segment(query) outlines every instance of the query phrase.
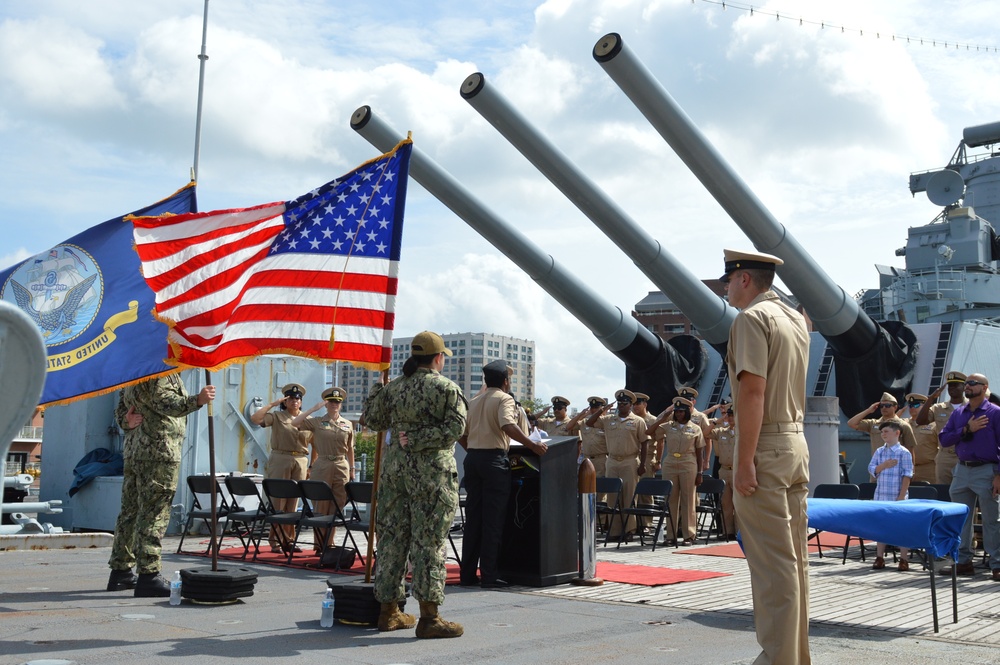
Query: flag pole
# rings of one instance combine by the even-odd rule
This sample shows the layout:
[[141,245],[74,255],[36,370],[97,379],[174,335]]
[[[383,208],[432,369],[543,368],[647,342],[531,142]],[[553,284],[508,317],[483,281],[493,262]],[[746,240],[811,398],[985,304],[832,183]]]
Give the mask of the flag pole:
[[[212,480],[211,486],[211,565],[212,571],[218,571],[218,553],[220,544],[217,538],[218,514],[218,505],[215,454],[215,447],[213,402],[208,402],[208,419],[207,426],[208,432],[210,476]],[[205,73],[208,56],[206,52],[207,48],[207,33],[209,0],[204,0],[202,42],[199,58],[199,77],[196,112],[196,120],[193,163],[191,174],[191,180],[197,182],[199,165]],[[211,372],[206,369],[204,373],[205,377],[205,385],[211,385]]]
[[[377,497],[382,452],[386,431],[378,431],[375,449],[374,471],[372,491],[372,500],[370,508],[369,523],[365,577],[366,584],[371,582],[373,565],[372,557],[374,550],[376,531],[375,525],[376,521]],[[383,385],[389,385],[389,369],[384,369],[382,375]]]
[[199,73],[199,79],[197,101],[193,167],[192,168],[191,179],[197,182],[200,157],[200,150],[202,115],[206,64],[208,57],[206,50],[209,0],[204,0],[203,29],[202,36],[201,51],[197,58],[200,60]]

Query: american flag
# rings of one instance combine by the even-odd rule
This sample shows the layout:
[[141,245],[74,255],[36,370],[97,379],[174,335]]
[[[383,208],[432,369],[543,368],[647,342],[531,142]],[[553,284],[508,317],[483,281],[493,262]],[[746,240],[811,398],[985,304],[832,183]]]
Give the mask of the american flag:
[[155,294],[155,316],[169,325],[170,365],[215,369],[263,354],[286,354],[326,360],[345,360],[370,369],[385,369],[389,366],[409,157],[412,144],[406,139],[389,152],[294,200],[261,205],[251,208],[167,216],[132,218],[136,248],[146,282]]

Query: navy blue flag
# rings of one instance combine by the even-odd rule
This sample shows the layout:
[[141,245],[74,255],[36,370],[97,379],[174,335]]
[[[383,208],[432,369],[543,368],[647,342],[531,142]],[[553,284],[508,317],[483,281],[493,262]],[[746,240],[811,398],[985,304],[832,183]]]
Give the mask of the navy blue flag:
[[[0,298],[18,307],[36,323],[46,344],[48,368],[40,405],[63,404],[108,392],[149,377],[178,371],[162,362],[167,355],[167,326],[153,318],[154,295],[142,277],[139,258],[133,247],[133,228],[122,216],[99,224],[60,244],[0,273]],[[132,215],[182,214],[196,210],[195,184],[191,183],[164,200],[136,211]]]

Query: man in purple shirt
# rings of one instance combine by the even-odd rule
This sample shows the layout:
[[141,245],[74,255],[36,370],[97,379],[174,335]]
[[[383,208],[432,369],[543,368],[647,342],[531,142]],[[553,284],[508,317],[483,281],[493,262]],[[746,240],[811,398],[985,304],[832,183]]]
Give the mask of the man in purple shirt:
[[972,544],[974,508],[978,497],[982,517],[984,550],[989,554],[993,581],[1000,581],[1000,471],[1000,407],[989,401],[988,379],[983,374],[971,374],[966,381],[964,393],[969,402],[954,409],[939,438],[942,447],[955,447],[959,460],[950,488],[952,501],[965,504],[970,508],[963,527],[956,571],[958,575],[975,575]]

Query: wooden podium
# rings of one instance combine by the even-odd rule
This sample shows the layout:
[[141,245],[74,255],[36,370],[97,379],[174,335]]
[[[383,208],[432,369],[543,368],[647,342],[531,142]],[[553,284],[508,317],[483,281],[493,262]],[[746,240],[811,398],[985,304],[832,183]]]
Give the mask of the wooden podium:
[[538,587],[550,586],[565,583],[578,575],[578,494],[577,481],[578,438],[562,436],[547,440],[548,452],[540,457],[519,444],[511,444],[509,454],[512,465],[512,485],[498,562],[498,570],[500,578],[515,584]]

